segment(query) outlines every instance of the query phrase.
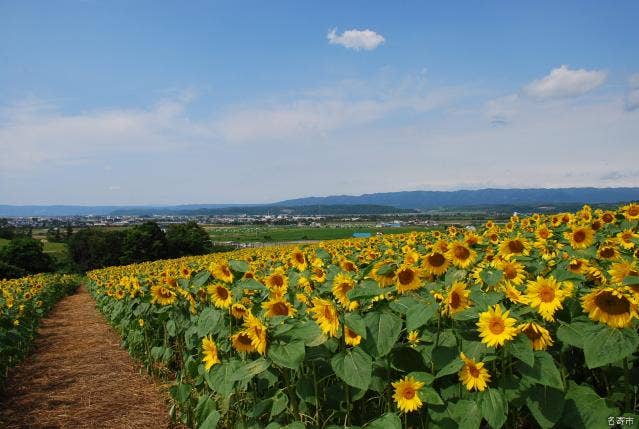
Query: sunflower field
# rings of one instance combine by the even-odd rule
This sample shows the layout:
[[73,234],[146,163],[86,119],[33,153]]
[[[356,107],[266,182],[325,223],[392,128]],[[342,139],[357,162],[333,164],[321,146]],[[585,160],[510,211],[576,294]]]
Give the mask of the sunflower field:
[[58,300],[74,291],[80,283],[82,277],[69,275],[49,274],[39,274],[22,278],[9,280],[0,280],[0,385],[6,377],[7,370],[23,358],[30,349],[36,334],[36,329],[40,320],[54,305]]
[[172,380],[173,414],[186,425],[199,428],[418,428],[543,427],[596,428],[639,424],[639,313],[639,204],[630,204],[613,211],[594,210],[587,206],[575,213],[513,217],[505,225],[488,222],[478,230],[455,228],[364,239],[331,241],[298,247],[263,248],[102,269],[89,273],[89,287],[99,308],[120,333],[130,353],[145,362],[151,371]]

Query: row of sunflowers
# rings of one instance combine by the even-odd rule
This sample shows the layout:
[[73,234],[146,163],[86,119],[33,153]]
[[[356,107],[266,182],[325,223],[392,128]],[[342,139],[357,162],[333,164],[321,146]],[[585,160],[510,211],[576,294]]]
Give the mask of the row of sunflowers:
[[639,421],[639,333],[639,204],[630,204],[615,210],[594,210],[585,205],[579,212],[511,218],[505,225],[489,222],[477,230],[457,227],[408,234],[326,242],[302,246],[263,248],[102,269],[89,273],[89,286],[102,312],[120,332],[129,351],[159,374],[173,378],[174,415],[191,428],[408,428],[551,427],[600,428]]
[[0,386],[6,377],[8,369],[22,359],[30,349],[35,338],[37,326],[41,318],[48,313],[58,300],[74,291],[80,283],[82,277],[71,275],[49,274],[39,274],[22,278],[7,280],[0,280]]

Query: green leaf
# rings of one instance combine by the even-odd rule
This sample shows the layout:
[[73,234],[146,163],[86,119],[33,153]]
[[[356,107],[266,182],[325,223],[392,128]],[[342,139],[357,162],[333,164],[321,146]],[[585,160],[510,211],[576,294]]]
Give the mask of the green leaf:
[[271,343],[268,349],[268,357],[276,364],[280,366],[292,369],[297,369],[305,357],[305,345],[303,340],[294,340],[289,342],[279,341]]
[[584,338],[584,353],[587,367],[591,369],[599,367],[619,361],[635,352],[639,345],[639,336],[636,330],[630,328],[624,329],[610,328],[604,325],[600,325],[598,330],[588,333]]
[[222,317],[222,313],[215,309],[207,307],[200,313],[197,324],[197,333],[199,337],[203,337],[206,335],[216,332],[219,323]]
[[528,392],[526,399],[526,405],[537,422],[542,428],[552,428],[558,423],[562,415],[564,406],[564,394],[559,390],[540,385],[534,385]]
[[221,416],[218,410],[212,410],[208,415],[206,418],[198,428],[199,429],[216,429]]
[[551,355],[549,353],[541,351],[535,352],[534,366],[529,366],[521,362],[518,366],[520,373],[526,378],[538,384],[539,384],[555,388],[562,391],[564,390],[563,382],[560,374]]
[[244,279],[238,282],[237,283],[238,286],[243,289],[253,290],[260,291],[265,291],[266,287],[262,284],[256,280],[252,278],[248,278],[250,279]]
[[389,356],[391,367],[403,372],[420,371],[425,371],[426,369],[422,355],[416,350],[410,347],[404,346],[393,348]]
[[170,388],[170,392],[172,396],[178,403],[183,404],[188,401],[191,391],[192,387],[190,384],[180,383],[175,385]]
[[304,341],[305,345],[309,346],[317,342],[321,338],[323,338],[323,334],[321,330],[318,325],[314,322],[309,320],[298,324],[285,334],[292,339],[298,339]]
[[442,405],[445,404],[435,389],[429,386],[424,386],[420,392],[420,397],[425,403],[433,405]]
[[383,294],[384,290],[381,289],[376,281],[369,279],[365,279],[358,284],[352,289],[347,293],[347,297],[352,300],[360,299],[365,298],[371,298]]
[[441,378],[441,377],[456,373],[460,371],[464,364],[462,360],[458,357],[454,357],[456,358],[441,368],[436,374],[435,378]]
[[579,329],[577,323],[568,324],[560,322],[561,324],[557,331],[557,338],[566,344],[575,347],[579,348],[583,348],[583,338],[582,333],[583,331]]
[[278,415],[286,409],[288,404],[288,397],[282,390],[278,390],[272,398],[273,403],[272,404],[270,417],[272,418]]
[[372,358],[359,347],[355,347],[351,349],[346,350],[334,356],[331,360],[331,366],[336,375],[342,380],[349,385],[364,390],[368,389],[371,380],[372,366]]
[[609,416],[620,416],[620,410],[613,406],[605,399],[598,396],[590,386],[582,386],[570,381],[565,399],[564,411],[562,421],[567,427],[593,429],[606,427]]
[[261,357],[254,361],[249,362],[241,366],[232,376],[231,381],[246,381],[268,369],[270,365],[269,361]]
[[210,272],[207,270],[203,270],[194,275],[191,280],[191,285],[196,288],[199,288],[203,286],[207,282],[210,277]]
[[305,429],[305,427],[304,423],[300,422],[293,422],[281,428],[284,429]]
[[374,353],[378,357],[382,357],[388,354],[398,339],[400,335],[402,327],[402,320],[396,315],[387,311],[375,311],[368,313],[365,317],[365,321],[367,329],[366,338],[363,345],[370,353]]
[[436,378],[451,374],[460,370],[463,364],[459,357],[459,349],[455,346],[440,346],[433,349],[432,354],[432,360],[436,370],[437,370]]
[[451,415],[458,425],[460,429],[479,429],[482,419],[481,409],[476,401],[466,400],[461,400],[456,403],[450,405]]
[[198,402],[195,408],[195,416],[199,428],[202,424],[211,413],[216,410],[216,405],[212,398],[208,395],[203,395],[199,397]]
[[241,365],[241,362],[237,360],[230,360],[218,365],[214,365],[210,371],[204,373],[205,378],[209,387],[225,398],[230,396],[234,389],[235,384],[235,380],[232,378]]
[[639,284],[639,276],[628,276],[624,278],[623,283],[623,284],[628,285],[635,285]]
[[350,328],[354,332],[362,337],[362,339],[366,339],[366,325],[364,320],[359,313],[346,313],[345,318],[344,316],[346,326]]
[[169,320],[166,324],[166,329],[169,336],[170,337],[175,337],[177,329],[176,324],[174,320]]
[[236,260],[230,260],[229,263],[231,270],[237,273],[245,273],[250,270],[249,269],[249,265],[246,261]]
[[485,268],[480,273],[480,278],[490,287],[496,286],[503,278],[503,272],[497,269]]
[[437,310],[437,303],[426,301],[421,302],[414,299],[409,305],[406,315],[406,330],[414,330],[426,324],[435,314]]
[[582,282],[586,280],[583,275],[574,273],[568,270],[562,269],[557,268],[550,273],[550,275],[556,278],[559,282],[568,281],[577,281]]
[[364,426],[365,429],[402,429],[401,421],[398,415],[394,413],[386,413],[380,417]]
[[378,270],[377,268],[376,274],[382,276],[387,275],[392,273],[395,269],[396,268],[394,264],[383,264]]
[[527,365],[531,367],[534,365],[534,354],[531,341],[524,333],[520,333],[513,341],[508,344],[508,349],[511,354],[518,359],[523,362]]
[[492,388],[480,393],[479,399],[482,415],[493,429],[500,429],[506,421],[508,410],[508,404],[499,389]]

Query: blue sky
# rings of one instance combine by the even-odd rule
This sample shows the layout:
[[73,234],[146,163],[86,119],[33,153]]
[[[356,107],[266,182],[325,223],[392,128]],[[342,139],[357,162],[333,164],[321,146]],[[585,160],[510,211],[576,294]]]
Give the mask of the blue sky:
[[300,196],[424,189],[453,189],[490,187],[639,186],[639,172],[639,2],[449,2],[442,4],[415,2],[234,2],[0,1],[0,204],[108,204],[266,202]]

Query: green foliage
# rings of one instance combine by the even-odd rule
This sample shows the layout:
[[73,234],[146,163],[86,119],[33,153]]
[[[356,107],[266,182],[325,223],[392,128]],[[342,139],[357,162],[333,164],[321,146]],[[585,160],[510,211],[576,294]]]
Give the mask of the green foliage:
[[0,278],[9,278],[20,275],[21,273],[32,274],[51,271],[53,268],[53,261],[49,255],[43,252],[43,246],[40,241],[27,237],[19,237],[13,239],[4,248],[0,249],[0,261],[4,263],[3,267],[0,267],[4,272],[5,276],[0,276]]

